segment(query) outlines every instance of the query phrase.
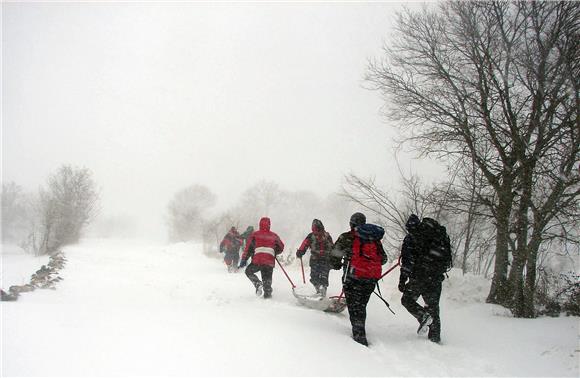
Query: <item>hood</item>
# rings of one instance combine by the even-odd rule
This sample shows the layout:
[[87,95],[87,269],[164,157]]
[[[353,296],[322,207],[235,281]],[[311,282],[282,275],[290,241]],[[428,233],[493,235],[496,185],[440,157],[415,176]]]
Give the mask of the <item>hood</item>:
[[311,226],[312,232],[321,232],[325,230],[324,227],[323,223],[319,220],[318,219],[314,219],[312,223],[312,228]]
[[270,224],[271,226],[270,218],[266,217],[262,217],[260,220],[259,225],[259,229],[262,231],[270,231]]
[[405,225],[406,229],[410,232],[411,232],[415,231],[421,222],[418,216],[414,214],[411,214],[408,219]]

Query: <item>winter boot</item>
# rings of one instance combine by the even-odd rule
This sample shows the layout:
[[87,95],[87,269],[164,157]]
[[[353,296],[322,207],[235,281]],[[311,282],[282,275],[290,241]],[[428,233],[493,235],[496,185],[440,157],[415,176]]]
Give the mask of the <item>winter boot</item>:
[[358,334],[354,334],[353,336],[353,340],[358,343],[360,344],[368,347],[368,342],[365,335]]
[[258,283],[256,286],[256,296],[258,297],[262,296],[263,292],[263,287],[262,283]]
[[417,334],[419,335],[423,335],[427,334],[429,330],[429,326],[433,323],[433,319],[430,314],[426,313],[425,312],[419,321],[419,327],[417,330]]
[[316,294],[320,294],[320,286],[318,285],[314,285],[314,289],[315,287]]
[[440,322],[436,321],[435,321],[429,326],[428,339],[431,341],[435,343],[440,343],[441,340],[440,335]]
[[366,338],[366,333],[364,323],[364,321],[354,321],[356,322],[352,324],[352,337],[354,341],[365,346],[368,346],[368,342]]
[[435,343],[440,344],[441,340],[442,339],[438,336],[430,336],[428,337],[430,341]]
[[319,293],[322,297],[326,297],[327,287],[321,285],[319,288]]

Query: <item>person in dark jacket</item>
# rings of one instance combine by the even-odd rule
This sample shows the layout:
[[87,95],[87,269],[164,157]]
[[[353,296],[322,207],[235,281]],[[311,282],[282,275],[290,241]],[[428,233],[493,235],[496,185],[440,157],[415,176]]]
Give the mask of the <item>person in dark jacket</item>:
[[227,266],[229,273],[237,271],[237,267],[239,259],[239,251],[242,244],[242,241],[238,232],[235,227],[231,227],[229,231],[224,237],[220,244],[220,252],[224,254],[224,261]]
[[[441,327],[439,312],[439,304],[442,288],[443,274],[434,272],[430,265],[423,257],[427,252],[426,241],[421,228],[421,221],[417,215],[411,214],[406,223],[407,234],[404,239],[401,251],[401,268],[398,288],[403,294],[401,300],[402,305],[419,321],[418,335],[428,333],[428,339],[439,344]],[[416,300],[422,295],[425,306],[421,306]]]
[[323,224],[319,219],[313,219],[311,228],[312,232],[308,234],[296,252],[297,258],[302,258],[309,248],[311,253],[309,262],[310,268],[310,281],[315,288],[317,293],[324,297],[329,283],[328,279],[330,268],[329,257],[333,244],[332,238],[328,232],[326,232]]
[[242,238],[243,244],[243,249],[245,249],[245,245],[250,236],[254,231],[254,227],[252,226],[248,226],[246,230],[241,234],[240,235],[241,240]]
[[[284,250],[284,244],[277,234],[269,230],[271,223],[269,218],[263,216],[259,223],[259,230],[252,233],[249,238],[242,256],[240,263],[239,268],[246,266],[248,260],[251,256],[251,263],[246,268],[245,273],[255,287],[257,297],[263,294],[264,298],[270,298],[272,294],[272,279],[273,269],[275,265],[275,256],[279,255]],[[261,273],[261,281],[256,275],[257,271]]]
[[[363,345],[368,346],[365,327],[366,319],[366,307],[376,285],[378,277],[372,278],[361,278],[356,276],[351,266],[351,261],[353,258],[353,250],[356,249],[360,242],[356,229],[366,224],[366,218],[364,214],[356,212],[350,217],[350,230],[340,235],[335,243],[330,258],[332,269],[339,269],[343,268],[343,287],[352,328],[352,336],[355,341]],[[380,240],[375,243],[378,252],[381,258],[380,265],[387,263],[387,257]]]

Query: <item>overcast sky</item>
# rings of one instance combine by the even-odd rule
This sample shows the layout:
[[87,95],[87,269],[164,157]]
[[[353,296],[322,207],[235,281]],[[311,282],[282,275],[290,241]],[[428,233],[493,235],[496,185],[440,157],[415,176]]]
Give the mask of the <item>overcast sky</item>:
[[391,139],[396,134],[379,114],[382,103],[378,93],[362,88],[368,58],[380,56],[382,43],[388,37],[394,12],[403,5],[398,3],[183,3],[72,3],[3,3],[2,8],[2,180],[13,181],[29,189],[35,189],[63,163],[90,168],[101,189],[103,215],[125,214],[160,218],[174,192],[196,182],[209,186],[224,207],[236,201],[242,191],[262,179],[274,181],[287,190],[310,190],[322,194],[338,191],[346,172],[389,179],[396,176]]

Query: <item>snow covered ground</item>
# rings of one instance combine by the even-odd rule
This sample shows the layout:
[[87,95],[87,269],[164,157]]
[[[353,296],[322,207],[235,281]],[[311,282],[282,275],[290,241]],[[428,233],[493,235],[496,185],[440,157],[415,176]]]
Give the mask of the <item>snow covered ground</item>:
[[0,249],[0,264],[1,268],[0,287],[7,291],[11,285],[23,285],[29,283],[31,275],[37,271],[41,266],[46,264],[50,261],[48,255],[42,256],[34,256],[25,252],[23,249],[15,245],[8,245],[4,244]]
[[[300,306],[292,295],[290,285],[278,267],[274,272],[273,297],[270,301],[255,297],[253,288],[243,273],[228,274],[221,260],[205,256],[196,244],[155,245],[145,242],[110,240],[86,240],[82,244],[65,248],[68,261],[56,290],[40,290],[22,294],[17,302],[1,302],[2,337],[1,376],[363,376],[579,376],[579,320],[573,317],[526,319],[514,319],[502,308],[483,303],[490,284],[480,278],[454,272],[444,284],[442,303],[442,345],[436,345],[415,334],[417,323],[400,305],[400,294],[396,288],[398,269],[384,279],[381,290],[397,315],[387,312],[383,303],[373,297],[368,307],[367,330],[370,347],[366,348],[352,341],[347,313],[329,314]],[[330,295],[340,293],[340,273],[332,270]],[[4,256],[3,272],[19,265],[11,254]],[[287,269],[295,283],[302,282],[298,265]]]

